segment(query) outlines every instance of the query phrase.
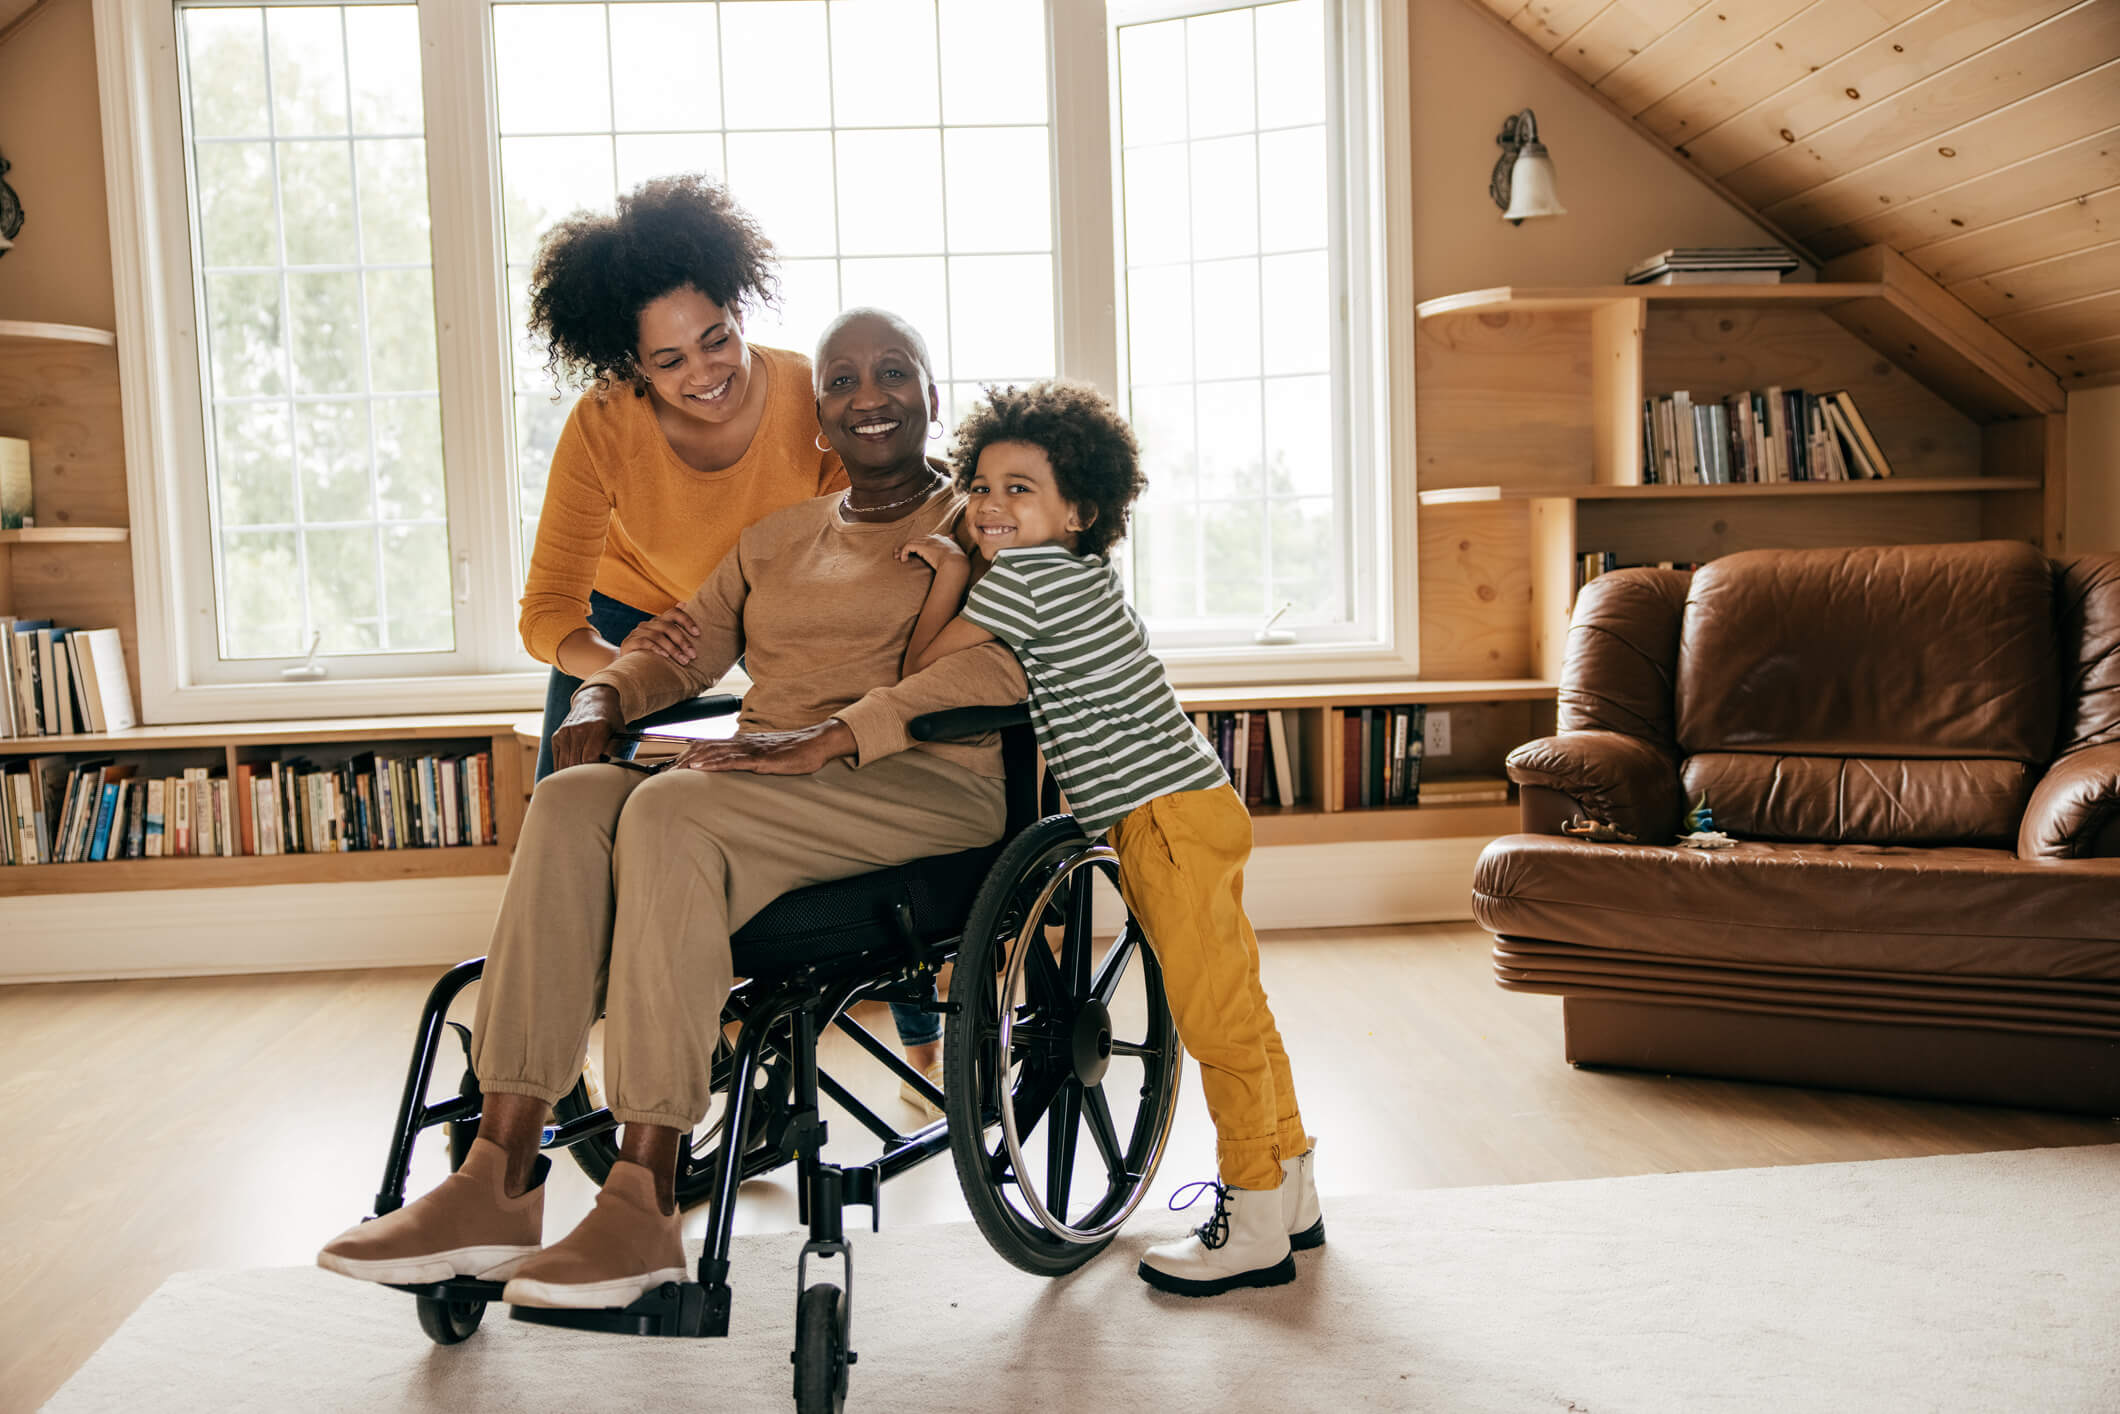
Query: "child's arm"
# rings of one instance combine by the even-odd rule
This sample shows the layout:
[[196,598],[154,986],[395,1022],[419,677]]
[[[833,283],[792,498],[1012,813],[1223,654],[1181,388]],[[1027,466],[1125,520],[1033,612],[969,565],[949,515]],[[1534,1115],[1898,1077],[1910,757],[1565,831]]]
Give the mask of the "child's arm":
[[911,542],[899,550],[901,560],[917,557],[929,564],[935,577],[914,625],[902,663],[901,677],[908,677],[943,656],[991,639],[992,635],[963,620],[958,614],[971,578],[970,558],[952,537],[937,534]]

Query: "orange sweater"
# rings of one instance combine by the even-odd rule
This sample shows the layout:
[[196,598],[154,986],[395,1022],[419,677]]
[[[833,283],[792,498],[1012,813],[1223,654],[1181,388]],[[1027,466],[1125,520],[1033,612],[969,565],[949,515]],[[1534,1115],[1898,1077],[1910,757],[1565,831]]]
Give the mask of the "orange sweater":
[[520,633],[526,649],[539,660],[555,664],[561,642],[587,624],[591,589],[642,611],[660,613],[691,596],[730,551],[745,528],[772,512],[848,485],[836,452],[819,452],[810,361],[803,355],[753,344],[753,376],[767,379],[766,405],[750,447],[736,463],[718,472],[698,472],[676,456],[660,429],[651,400],[622,387],[608,395],[587,392],[573,408],[554,453],[521,606]]

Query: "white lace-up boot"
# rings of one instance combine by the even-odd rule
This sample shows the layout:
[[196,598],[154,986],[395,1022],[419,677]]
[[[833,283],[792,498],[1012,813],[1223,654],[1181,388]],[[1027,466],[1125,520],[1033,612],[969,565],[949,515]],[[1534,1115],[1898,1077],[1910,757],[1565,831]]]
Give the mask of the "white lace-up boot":
[[1314,1176],[1315,1141],[1302,1156],[1281,1160],[1283,1179],[1281,1190],[1286,1227],[1292,1249],[1299,1251],[1313,1250],[1325,1244],[1325,1231]]
[[1247,1191],[1206,1180],[1186,1187],[1194,1192],[1183,1204],[1173,1198],[1172,1209],[1188,1208],[1204,1188],[1214,1191],[1216,1207],[1207,1221],[1181,1239],[1149,1248],[1137,1270],[1142,1279],[1159,1289],[1187,1296],[1208,1296],[1239,1288],[1272,1286],[1294,1281],[1296,1270],[1287,1233],[1281,1189]]

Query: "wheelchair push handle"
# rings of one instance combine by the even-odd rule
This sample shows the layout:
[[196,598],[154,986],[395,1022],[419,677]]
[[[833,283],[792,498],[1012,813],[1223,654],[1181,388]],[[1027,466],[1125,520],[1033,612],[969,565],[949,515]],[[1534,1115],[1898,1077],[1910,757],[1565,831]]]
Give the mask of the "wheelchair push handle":
[[614,739],[632,739],[661,727],[726,715],[739,711],[742,705],[739,697],[724,692],[699,696],[647,714],[626,724],[623,731],[614,733]]
[[962,741],[1011,727],[1030,725],[1027,705],[1019,703],[1004,707],[980,706],[951,709],[914,717],[907,724],[908,733],[916,742]]

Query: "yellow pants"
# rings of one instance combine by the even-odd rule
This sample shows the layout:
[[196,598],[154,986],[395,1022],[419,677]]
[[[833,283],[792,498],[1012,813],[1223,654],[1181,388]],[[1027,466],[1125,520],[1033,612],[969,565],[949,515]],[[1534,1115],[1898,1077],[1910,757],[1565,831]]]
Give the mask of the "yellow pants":
[[1299,1156],[1310,1148],[1297,1105],[1289,1062],[1261,984],[1257,940],[1242,907],[1242,872],[1252,845],[1250,816],[1234,790],[1226,786],[1161,796],[1138,807],[1112,827],[1109,838],[1119,857],[1120,891],[1155,952],[1181,1040],[1201,1068],[1203,1092],[1217,1133],[1217,1160],[1222,1183],[1245,1189],[1274,1189],[1281,1183],[1280,1160]]

